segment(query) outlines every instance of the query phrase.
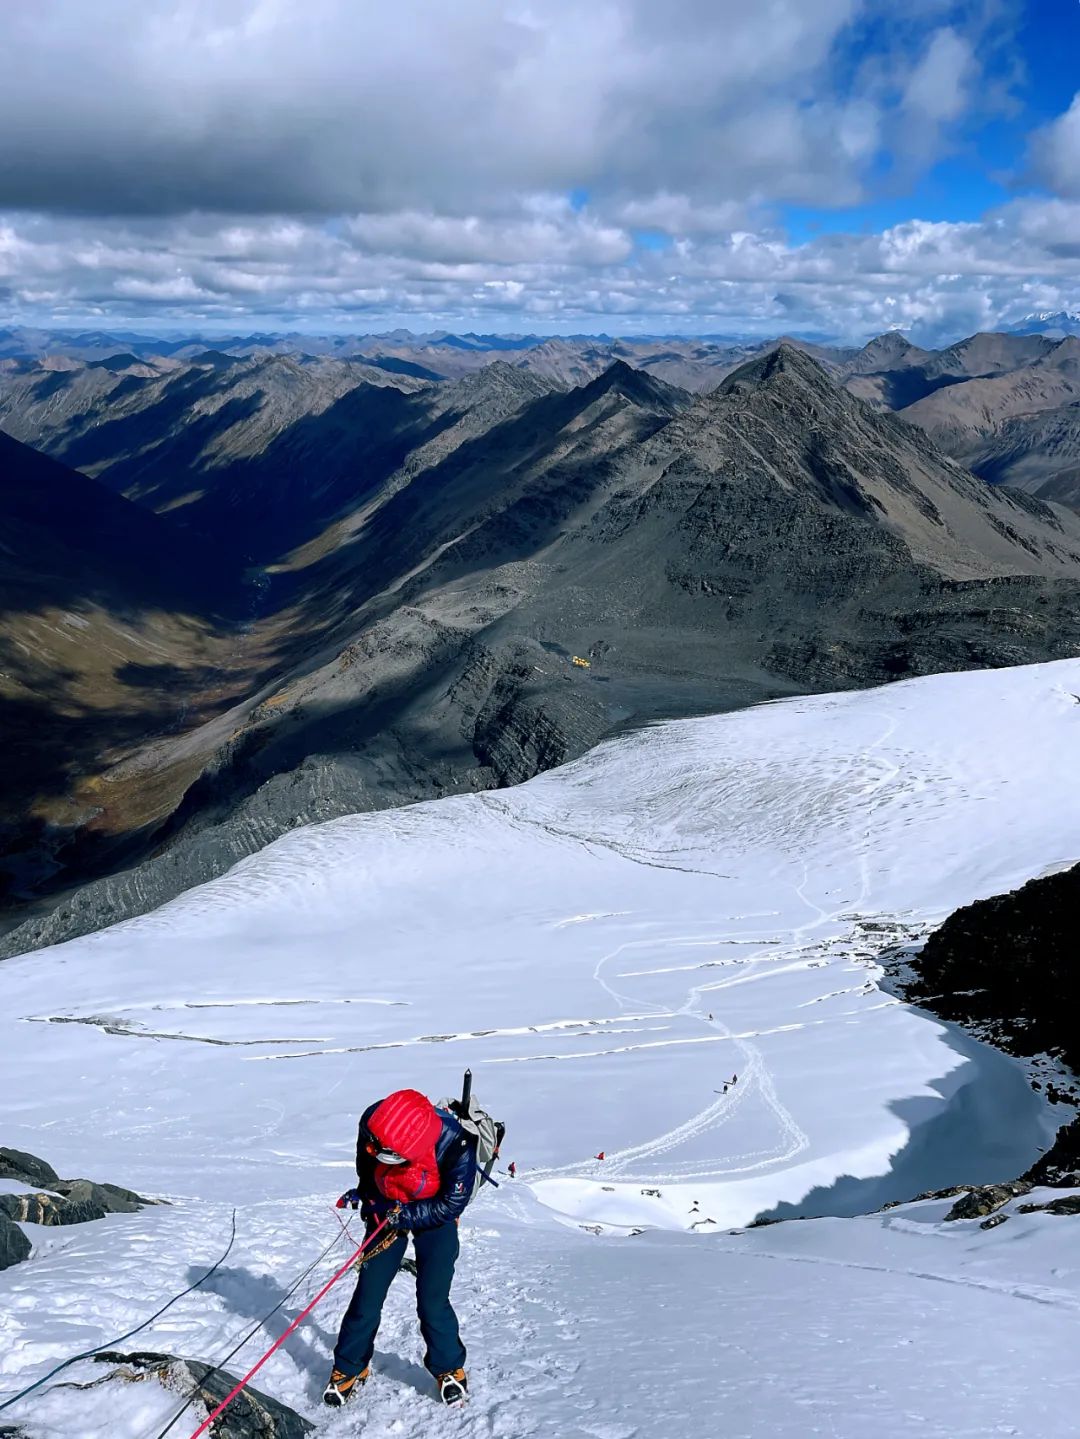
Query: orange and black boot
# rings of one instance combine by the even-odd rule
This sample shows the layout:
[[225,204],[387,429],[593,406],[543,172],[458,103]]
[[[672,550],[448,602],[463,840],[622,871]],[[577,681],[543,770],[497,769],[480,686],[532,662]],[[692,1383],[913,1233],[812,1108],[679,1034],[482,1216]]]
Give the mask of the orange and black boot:
[[466,1372],[462,1367],[439,1375],[437,1381],[441,1401],[448,1406],[457,1406],[462,1404],[466,1401],[468,1393],[468,1384]]
[[365,1368],[359,1375],[348,1375],[337,1369],[333,1370],[329,1381],[323,1393],[323,1404],[334,1407],[343,1407],[360,1387],[368,1380],[370,1368]]

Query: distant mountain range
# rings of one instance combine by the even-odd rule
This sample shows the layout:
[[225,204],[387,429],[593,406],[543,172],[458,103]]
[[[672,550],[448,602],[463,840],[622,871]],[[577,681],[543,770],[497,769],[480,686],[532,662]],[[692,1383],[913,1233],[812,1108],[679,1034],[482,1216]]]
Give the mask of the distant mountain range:
[[[992,483],[1012,484],[1063,503],[1080,505],[1080,412],[1074,366],[1080,334],[1059,334],[1077,319],[1064,313],[1033,316],[1007,333],[974,335],[942,350],[922,350],[894,330],[855,350],[791,339],[771,342],[705,339],[625,340],[602,336],[551,337],[430,334],[417,337],[401,330],[378,336],[334,337],[252,335],[219,341],[209,350],[202,340],[17,331],[0,332],[0,353],[19,350],[0,359],[0,424],[17,437],[95,475],[112,469],[112,485],[159,508],[168,503],[201,504],[208,517],[215,500],[196,491],[192,477],[263,450],[261,435],[268,426],[285,429],[297,418],[317,415],[362,382],[389,387],[380,403],[396,405],[394,392],[455,383],[499,363],[564,388],[589,382],[618,360],[696,394],[713,390],[737,367],[785,342],[810,354],[853,392],[879,408],[894,409],[929,432],[943,449]],[[325,455],[325,464],[350,463],[359,415],[341,431],[342,453]],[[285,441],[278,457],[290,468],[311,426]],[[251,424],[224,426],[244,406]],[[197,406],[199,426],[187,426],[188,407]],[[178,446],[175,424],[185,426],[184,446]]]
[[658,374],[673,361],[637,368],[590,340],[530,366],[514,351],[437,383],[356,358],[196,350],[194,354],[7,361],[0,383],[0,540],[0,583],[0,722],[18,737],[19,789],[3,813],[10,952],[150,908],[301,822],[517,781],[576,755],[621,725],[937,671],[1073,655],[1080,640],[1080,516],[1019,491],[990,487],[942,453],[923,430],[890,413],[1020,373],[1063,402],[1072,360],[1045,338],[983,337],[935,356],[886,335],[861,351],[819,355],[789,343],[762,349],[736,367],[707,346],[694,360],[717,382],[695,394]]
[[1007,328],[1008,333],[1029,334],[1041,334],[1056,338],[1063,338],[1067,336],[1080,336],[1080,315],[1064,311],[1032,313]]
[[849,389],[876,406],[892,409],[923,429],[948,453],[990,482],[1008,484],[1061,503],[1080,506],[1080,337],[1053,338],[1048,334],[978,334],[940,352],[918,350],[899,335],[881,336],[838,370]]

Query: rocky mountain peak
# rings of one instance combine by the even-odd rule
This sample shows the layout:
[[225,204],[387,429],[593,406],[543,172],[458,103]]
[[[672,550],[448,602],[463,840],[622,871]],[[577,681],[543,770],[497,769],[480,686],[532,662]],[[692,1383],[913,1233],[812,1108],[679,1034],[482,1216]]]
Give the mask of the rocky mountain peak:
[[583,403],[591,403],[606,394],[617,394],[634,405],[672,415],[689,404],[689,397],[685,392],[644,371],[627,364],[624,360],[617,359],[598,376],[579,390]]
[[727,377],[714,393],[720,395],[746,394],[777,388],[809,388],[820,394],[831,394],[839,404],[842,398],[842,393],[819,363],[804,351],[786,342],[742,366]]
[[1059,368],[1066,366],[1070,368],[1080,364],[1080,335],[1067,335],[1055,344],[1042,363],[1048,366]]
[[456,393],[478,399],[488,396],[513,392],[525,398],[536,396],[547,392],[554,387],[547,379],[506,361],[499,359],[457,381],[454,387]]
[[892,330],[879,335],[867,343],[844,368],[846,374],[855,375],[876,373],[881,371],[901,368],[918,363],[927,358],[928,352],[914,345],[900,331]]

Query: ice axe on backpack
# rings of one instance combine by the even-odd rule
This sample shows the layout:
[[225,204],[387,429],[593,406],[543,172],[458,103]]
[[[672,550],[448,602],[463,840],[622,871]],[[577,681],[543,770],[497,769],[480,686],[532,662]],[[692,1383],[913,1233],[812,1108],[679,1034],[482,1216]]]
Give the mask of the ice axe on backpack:
[[472,1095],[472,1069],[466,1069],[463,1078],[461,1098],[446,1101],[442,1107],[449,1108],[455,1115],[467,1133],[477,1141],[477,1179],[474,1194],[486,1183],[499,1187],[490,1174],[499,1155],[500,1147],[505,1134],[505,1124],[495,1120],[474,1101]]

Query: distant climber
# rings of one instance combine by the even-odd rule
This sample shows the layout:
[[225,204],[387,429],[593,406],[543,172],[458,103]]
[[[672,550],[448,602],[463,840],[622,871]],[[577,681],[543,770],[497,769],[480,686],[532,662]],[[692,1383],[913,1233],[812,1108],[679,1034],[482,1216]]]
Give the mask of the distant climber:
[[516,1162],[511,1162],[508,1166],[507,1174],[512,1178],[516,1177]]
[[340,1408],[366,1383],[384,1300],[405,1255],[408,1232],[412,1231],[417,1269],[417,1310],[426,1348],[424,1363],[436,1380],[440,1397],[446,1405],[459,1405],[467,1397],[466,1353],[449,1295],[459,1248],[457,1222],[473,1195],[477,1177],[476,1146],[453,1113],[437,1107],[416,1090],[399,1090],[365,1110],[360,1120],[356,1156],[357,1186],[342,1196],[337,1206],[359,1207],[369,1233],[385,1218],[391,1238],[385,1250],[377,1240],[370,1260],[361,1266],[355,1290],[342,1321],[333,1360],[333,1370],[323,1395],[325,1404]]
[[605,1153],[602,1149],[594,1158],[599,1161],[604,1161],[605,1157]]
[[737,1084],[738,1078],[737,1074],[733,1074],[730,1084],[733,1086]]

